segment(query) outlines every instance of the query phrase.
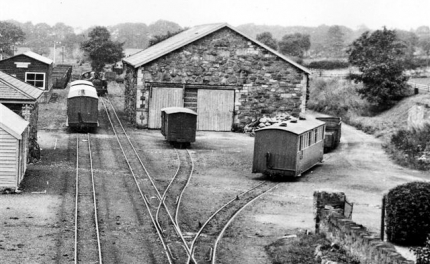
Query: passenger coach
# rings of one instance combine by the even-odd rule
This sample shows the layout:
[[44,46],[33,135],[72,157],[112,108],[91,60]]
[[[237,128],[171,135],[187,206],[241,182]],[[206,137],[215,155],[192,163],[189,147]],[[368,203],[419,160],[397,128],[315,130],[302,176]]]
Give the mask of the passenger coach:
[[315,119],[307,120],[295,120],[269,126],[256,131],[254,149],[253,166],[252,173],[262,173],[269,176],[278,177],[299,177],[304,172],[323,161],[323,156],[325,123]]
[[71,87],[68,95],[67,104],[67,124],[70,128],[75,129],[81,130],[86,129],[95,129],[98,125],[98,97],[95,88],[84,84],[76,85]]

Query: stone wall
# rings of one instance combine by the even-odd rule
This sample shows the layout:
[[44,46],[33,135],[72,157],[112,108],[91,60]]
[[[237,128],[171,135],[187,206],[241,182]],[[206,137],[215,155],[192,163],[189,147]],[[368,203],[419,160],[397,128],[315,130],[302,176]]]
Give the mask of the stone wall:
[[[236,86],[235,117],[235,123],[242,127],[254,118],[264,116],[272,116],[282,112],[287,112],[296,116],[305,110],[305,105],[308,80],[308,76],[301,70],[228,28],[224,28],[140,67],[134,74],[139,77],[135,82],[135,87],[129,85],[128,89],[134,88],[137,92],[137,112],[148,113],[148,97],[145,82],[184,83],[208,85],[225,85]],[[127,100],[127,104],[132,104],[131,100]],[[126,107],[131,110],[131,105]],[[143,96],[144,100],[139,100]]]
[[23,105],[22,108],[21,116],[26,120],[29,122],[29,132],[28,147],[28,151],[27,162],[29,163],[33,163],[39,160],[40,160],[40,150],[39,146],[37,142],[37,133],[38,113],[39,107],[37,101],[35,104],[31,104]]
[[381,241],[379,236],[369,231],[365,227],[354,222],[343,215],[343,208],[342,204],[346,199],[345,194],[341,192],[334,193],[322,191],[316,191],[314,194],[314,209],[316,225],[316,232],[325,234],[327,238],[341,246],[352,255],[357,257],[361,263],[372,264],[411,264],[415,262],[407,260],[397,252],[392,244]]

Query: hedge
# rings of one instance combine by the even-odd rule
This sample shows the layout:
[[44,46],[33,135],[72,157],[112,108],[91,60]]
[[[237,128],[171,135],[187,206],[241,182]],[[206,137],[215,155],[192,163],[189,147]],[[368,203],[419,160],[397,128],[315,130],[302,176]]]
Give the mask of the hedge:
[[387,237],[389,241],[403,245],[424,245],[427,236],[430,232],[430,182],[411,182],[406,184],[400,185],[390,190],[386,197],[386,229]]

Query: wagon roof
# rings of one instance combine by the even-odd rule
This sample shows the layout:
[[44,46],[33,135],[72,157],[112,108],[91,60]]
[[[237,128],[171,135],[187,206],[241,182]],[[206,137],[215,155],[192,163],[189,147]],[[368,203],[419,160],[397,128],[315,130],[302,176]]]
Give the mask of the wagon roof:
[[0,128],[1,128],[9,133],[14,137],[21,140],[23,131],[27,128],[29,122],[25,120],[21,117],[8,108],[2,104],[0,102]]
[[280,58],[304,72],[310,74],[310,70],[299,64],[262,43],[244,34],[226,23],[218,23],[216,24],[209,24],[196,26],[184,31],[142,51],[123,59],[124,62],[134,67],[139,67],[163,56],[186,45],[187,45],[204,37],[223,28],[228,28],[249,40],[269,51]]
[[187,113],[195,115],[197,115],[198,114],[194,111],[190,109],[181,107],[169,107],[161,109],[161,111],[167,113],[167,114],[178,113]]
[[35,101],[43,94],[43,90],[29,84],[1,71],[0,72],[0,100],[18,100]]
[[97,93],[95,88],[87,85],[74,85],[70,90],[68,94],[68,98],[79,97],[83,96],[88,97],[90,97],[98,99]]
[[81,85],[83,84],[84,85],[94,86],[92,82],[85,80],[75,80],[77,81],[72,81],[70,84],[70,86]]
[[256,132],[259,132],[265,130],[280,130],[299,135],[303,133],[316,128],[320,126],[325,124],[326,123],[312,118],[309,118],[305,120],[298,120],[296,124],[290,121],[286,122],[282,122],[287,124],[287,126],[281,126],[282,123],[280,123],[269,126],[256,130]]

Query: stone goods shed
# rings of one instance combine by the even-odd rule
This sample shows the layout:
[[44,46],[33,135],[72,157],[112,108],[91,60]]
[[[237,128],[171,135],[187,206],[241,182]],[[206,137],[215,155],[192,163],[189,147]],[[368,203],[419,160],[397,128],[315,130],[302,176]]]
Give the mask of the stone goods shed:
[[27,160],[28,126],[29,123],[9,109],[0,103],[0,179],[0,190],[10,189],[12,191],[16,190],[24,177],[26,169]]
[[285,112],[295,115],[305,111],[306,96],[308,91],[309,70],[263,44],[247,36],[225,23],[197,26],[180,33],[147,49],[123,59],[126,72],[125,85],[125,110],[131,122],[142,128],[159,129],[161,125],[160,112],[163,107],[184,107],[192,109],[198,113],[197,130],[228,131],[242,127],[253,119],[264,115],[273,116],[278,113]]
[[41,97],[44,91],[40,89],[22,81],[10,75],[0,71],[0,102],[5,106],[29,122],[29,137],[28,148],[29,150],[28,161],[32,162],[40,158],[39,147],[37,141],[38,106]]
[[41,102],[48,102],[51,94],[53,85],[52,80],[53,65],[53,61],[47,58],[35,53],[31,51],[28,51],[22,54],[19,54],[1,61],[0,62],[0,70],[17,78],[22,81],[30,84],[44,91],[43,97],[41,98]]

